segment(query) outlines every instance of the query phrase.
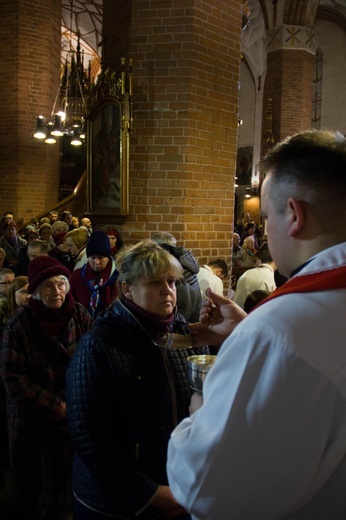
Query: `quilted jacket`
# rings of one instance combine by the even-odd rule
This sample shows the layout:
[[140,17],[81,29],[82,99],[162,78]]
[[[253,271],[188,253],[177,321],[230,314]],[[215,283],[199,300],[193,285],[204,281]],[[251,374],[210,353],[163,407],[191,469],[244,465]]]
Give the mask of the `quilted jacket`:
[[[187,377],[186,358],[190,355],[207,352],[207,348],[179,349],[160,347],[154,344],[149,335],[133,315],[118,300],[95,320],[94,328],[81,339],[69,368],[67,376],[67,406],[68,426],[75,449],[73,483],[74,493],[79,500],[95,510],[128,519],[157,518],[158,510],[147,505],[157,490],[159,484],[167,484],[166,469],[166,453],[168,441],[173,428],[187,415],[191,394]],[[178,314],[174,323],[173,332],[185,335],[190,332],[183,317]]]

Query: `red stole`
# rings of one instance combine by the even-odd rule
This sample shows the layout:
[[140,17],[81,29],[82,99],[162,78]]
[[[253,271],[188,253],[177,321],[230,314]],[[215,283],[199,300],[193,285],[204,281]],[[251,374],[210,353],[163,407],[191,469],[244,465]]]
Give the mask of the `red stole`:
[[256,308],[272,299],[285,294],[307,292],[321,291],[335,289],[346,289],[346,266],[341,266],[325,271],[295,276],[273,292],[273,293],[255,307]]

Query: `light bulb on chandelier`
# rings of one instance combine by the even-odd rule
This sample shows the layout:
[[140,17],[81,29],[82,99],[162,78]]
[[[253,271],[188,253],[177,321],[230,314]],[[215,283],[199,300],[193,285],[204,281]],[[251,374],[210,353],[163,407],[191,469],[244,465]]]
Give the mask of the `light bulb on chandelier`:
[[77,30],[77,41],[76,52],[72,46],[72,27],[73,1],[71,0],[71,17],[69,33],[70,37],[70,49],[67,54],[65,62],[60,79],[60,84],[54,102],[50,118],[45,118],[41,115],[36,118],[36,130],[34,134],[35,138],[43,140],[49,144],[53,144],[57,142],[57,137],[67,136],[71,137],[71,144],[75,146],[80,146],[84,141],[86,136],[85,127],[86,100],[91,88],[91,69],[90,62],[88,70],[84,70],[84,51],[81,51],[80,38],[80,34]]

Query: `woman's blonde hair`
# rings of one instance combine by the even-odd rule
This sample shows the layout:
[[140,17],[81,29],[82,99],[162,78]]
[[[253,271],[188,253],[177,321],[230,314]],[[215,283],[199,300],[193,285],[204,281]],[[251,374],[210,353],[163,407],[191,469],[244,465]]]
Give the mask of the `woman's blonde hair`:
[[65,239],[70,238],[72,239],[78,249],[80,249],[86,244],[88,240],[88,236],[86,232],[82,229],[81,228],[77,228],[70,231],[66,234]]
[[18,308],[18,306],[15,300],[15,292],[20,289],[27,285],[28,285],[28,277],[26,276],[17,276],[12,282],[10,285],[7,296],[7,304],[10,314],[13,314]]
[[183,271],[180,262],[172,255],[167,251],[162,248],[155,242],[148,239],[133,245],[124,247],[118,254],[116,260],[117,268],[119,272],[118,282],[119,292],[122,296],[122,283],[123,281],[130,285],[136,285],[141,279],[149,280],[168,272],[173,274],[176,280],[182,278]]
[[[253,236],[249,236],[245,238],[243,242],[242,247],[244,250],[249,249],[247,248],[252,249],[254,246],[255,248],[255,240]],[[251,245],[249,244],[250,242],[251,244]]]

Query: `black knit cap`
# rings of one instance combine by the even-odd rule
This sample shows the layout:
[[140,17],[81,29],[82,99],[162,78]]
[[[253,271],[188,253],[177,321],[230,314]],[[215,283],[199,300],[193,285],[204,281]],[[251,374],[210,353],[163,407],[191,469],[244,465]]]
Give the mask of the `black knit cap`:
[[29,262],[28,271],[28,280],[29,282],[28,291],[31,295],[35,290],[43,281],[47,279],[58,275],[62,275],[69,279],[70,273],[68,269],[61,264],[55,258],[48,256],[41,255],[35,258]]
[[105,232],[101,230],[97,230],[92,233],[87,243],[86,251],[86,255],[89,259],[90,256],[102,256],[106,257],[111,258],[111,254],[110,243],[108,236]]

